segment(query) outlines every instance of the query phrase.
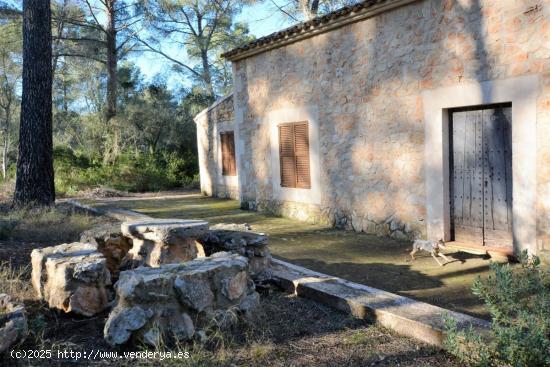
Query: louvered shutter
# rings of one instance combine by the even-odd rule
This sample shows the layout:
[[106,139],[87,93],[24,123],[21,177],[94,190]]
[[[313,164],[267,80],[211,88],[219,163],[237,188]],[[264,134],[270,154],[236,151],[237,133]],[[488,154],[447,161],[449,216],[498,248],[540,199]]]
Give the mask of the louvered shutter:
[[309,146],[308,125],[306,121],[305,123],[300,123],[294,124],[295,158],[296,156],[296,188],[311,188],[310,178]]
[[236,166],[235,145],[234,134],[235,133],[231,132],[227,134],[227,136],[228,156],[229,164],[228,166],[229,170],[229,174],[230,176],[234,176],[237,174],[236,170]]
[[281,186],[292,188],[311,188],[310,177],[309,148],[308,126],[307,122],[296,123],[279,125],[279,146],[280,166]]
[[279,125],[279,147],[280,165],[281,187],[295,187],[296,181],[296,173],[294,149],[294,130],[292,124]]

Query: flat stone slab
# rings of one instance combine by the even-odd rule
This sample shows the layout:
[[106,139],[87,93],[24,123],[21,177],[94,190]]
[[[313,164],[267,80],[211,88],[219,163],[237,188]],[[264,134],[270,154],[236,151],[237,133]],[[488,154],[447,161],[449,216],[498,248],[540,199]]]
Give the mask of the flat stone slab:
[[143,220],[122,223],[121,228],[123,235],[144,240],[148,240],[156,242],[161,242],[169,244],[176,243],[184,239],[191,238],[197,238],[204,234],[208,231],[209,222],[198,220],[164,219],[147,219]]
[[445,317],[456,319],[458,328],[467,328],[471,326],[481,333],[487,331],[490,326],[489,322],[477,318],[374,288],[317,272],[276,259],[272,259],[271,277],[287,290],[299,296],[306,297],[348,313],[358,318],[367,320],[393,330],[403,335],[437,346],[442,346],[446,338],[444,323]]

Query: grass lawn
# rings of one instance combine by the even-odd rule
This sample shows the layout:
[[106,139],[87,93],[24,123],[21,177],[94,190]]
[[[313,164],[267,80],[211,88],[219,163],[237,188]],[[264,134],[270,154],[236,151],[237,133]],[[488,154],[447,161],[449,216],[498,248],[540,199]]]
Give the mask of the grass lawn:
[[255,212],[239,210],[238,201],[206,198],[194,193],[175,195],[169,193],[161,196],[142,196],[100,201],[88,201],[88,203],[98,206],[110,205],[135,210],[154,217],[170,218],[204,219],[212,223],[249,223],[253,230],[268,233],[270,240],[270,249],[276,257],[328,274],[333,275],[458,311],[481,317],[489,317],[481,302],[471,293],[470,288],[476,276],[484,276],[488,274],[489,260],[483,257],[459,252],[449,254],[453,261],[441,267],[427,253],[421,254],[413,262],[408,255],[412,243],[387,239],[361,233],[350,232],[288,219],[263,215]]

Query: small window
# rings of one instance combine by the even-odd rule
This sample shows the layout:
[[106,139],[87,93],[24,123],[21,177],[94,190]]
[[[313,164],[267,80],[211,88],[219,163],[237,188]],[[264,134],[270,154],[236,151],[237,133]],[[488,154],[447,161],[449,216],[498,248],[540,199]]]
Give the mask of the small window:
[[220,134],[220,138],[222,151],[222,175],[227,176],[236,176],[237,172],[236,171],[235,148],[234,139],[234,131],[224,132]]
[[291,188],[302,188],[307,189],[311,188],[310,175],[309,148],[308,123],[306,122],[279,124],[279,142],[280,166],[281,186]]

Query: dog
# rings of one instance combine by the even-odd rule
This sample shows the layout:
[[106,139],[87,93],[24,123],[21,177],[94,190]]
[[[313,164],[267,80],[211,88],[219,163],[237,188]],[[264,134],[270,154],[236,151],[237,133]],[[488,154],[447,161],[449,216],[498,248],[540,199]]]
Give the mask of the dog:
[[422,250],[429,252],[431,255],[440,266],[444,265],[438,260],[437,256],[441,256],[447,263],[449,260],[444,254],[440,253],[440,248],[446,248],[443,240],[436,241],[426,240],[415,240],[413,244],[413,248],[410,254],[412,259],[415,259],[414,255],[419,251]]

